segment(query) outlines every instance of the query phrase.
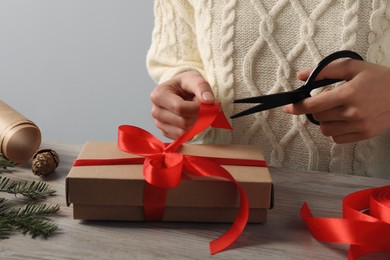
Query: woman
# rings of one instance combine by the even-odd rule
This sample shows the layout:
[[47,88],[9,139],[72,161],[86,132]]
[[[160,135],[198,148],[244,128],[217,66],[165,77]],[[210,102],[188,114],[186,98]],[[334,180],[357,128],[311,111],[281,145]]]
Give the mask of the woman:
[[[269,165],[301,169],[390,178],[390,173],[386,172],[390,167],[390,47],[390,3],[384,0],[364,1],[331,1],[300,0],[290,1],[239,1],[235,0],[217,1],[178,1],[156,0],[155,5],[155,26],[147,61],[149,73],[159,83],[151,94],[153,105],[152,112],[156,125],[167,138],[175,139],[192,126],[196,118],[200,103],[221,102],[227,117],[242,110],[245,106],[232,103],[233,99],[288,91],[299,87],[308,76],[311,70],[322,58],[335,51],[346,49],[357,51],[366,61],[346,59],[332,63],[321,72],[318,78],[334,78],[345,79],[345,83],[330,90],[319,93],[299,103],[231,120],[233,131],[211,129],[198,136],[196,141],[207,143],[223,143],[259,144],[263,150]],[[305,116],[309,112],[320,122],[320,126],[310,123]]]

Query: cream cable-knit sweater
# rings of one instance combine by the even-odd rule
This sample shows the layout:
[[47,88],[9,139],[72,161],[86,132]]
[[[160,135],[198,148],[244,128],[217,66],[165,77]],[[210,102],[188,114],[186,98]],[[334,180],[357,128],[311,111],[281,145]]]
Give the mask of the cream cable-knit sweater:
[[[203,0],[156,0],[155,5],[155,26],[152,38],[152,42],[147,58],[147,65],[151,75],[159,84],[186,70],[198,70],[211,85],[227,116],[242,110],[244,105],[232,105],[232,99],[280,92],[294,89],[303,84],[296,80],[296,72],[314,66],[325,56],[337,50],[348,49],[358,52],[368,61],[390,66],[390,0],[265,0],[227,0],[223,1]],[[369,140],[351,144],[338,145],[332,142],[331,138],[324,137],[317,126],[310,123],[305,116],[295,116],[284,114],[279,108],[232,120],[233,131],[211,129],[199,137],[204,143],[224,143],[259,144],[263,150],[269,165],[309,170],[325,171],[390,178],[390,130]]]

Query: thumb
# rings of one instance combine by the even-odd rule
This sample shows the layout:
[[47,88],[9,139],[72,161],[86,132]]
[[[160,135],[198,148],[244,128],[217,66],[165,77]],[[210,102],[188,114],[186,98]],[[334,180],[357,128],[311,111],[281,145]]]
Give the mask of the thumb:
[[207,104],[213,104],[215,101],[215,97],[211,88],[209,84],[206,80],[202,78],[202,80],[198,81],[198,83],[194,88],[194,90],[195,98],[202,103]]
[[192,92],[194,95],[194,99],[198,100],[200,103],[209,104],[213,104],[215,101],[215,97],[212,90],[210,85],[200,74],[192,72],[185,74],[185,77],[182,78],[182,82],[183,86],[188,92]]
[[189,71],[181,74],[179,74],[179,78],[181,87],[185,92],[193,95],[193,100],[196,100],[204,104],[212,104],[215,102],[215,98],[212,90],[209,83],[204,79],[200,73],[193,71]]
[[[209,88],[201,89],[199,91],[199,95],[198,94],[196,95],[201,102],[202,103],[209,104],[213,104],[215,102],[215,98],[213,93],[210,87]],[[199,99],[198,95],[199,96],[201,97]]]

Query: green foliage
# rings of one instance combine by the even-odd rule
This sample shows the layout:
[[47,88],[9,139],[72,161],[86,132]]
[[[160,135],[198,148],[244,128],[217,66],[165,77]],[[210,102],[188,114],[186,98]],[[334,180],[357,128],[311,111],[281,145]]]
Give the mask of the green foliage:
[[3,219],[4,213],[8,211],[10,208],[10,206],[6,198],[0,198],[0,239],[8,238],[12,231],[12,226]]
[[15,196],[20,195],[24,196],[29,200],[26,204],[21,206],[12,202],[12,201],[0,197],[0,239],[8,238],[14,231],[20,231],[21,233],[30,235],[34,238],[38,236],[46,238],[55,234],[58,229],[58,226],[50,220],[47,216],[56,212],[60,209],[59,205],[54,205],[39,203],[36,201],[54,195],[55,191],[48,184],[41,182],[14,181],[7,177],[0,176],[0,192],[5,192],[14,194]]
[[20,194],[32,200],[43,199],[49,196],[53,196],[56,191],[49,186],[48,184],[41,181],[37,182],[33,181],[34,182],[22,181],[13,181],[9,178],[0,175],[0,192],[5,192],[15,194],[15,195]]
[[9,160],[2,156],[4,155],[0,154],[0,173],[7,172],[11,172],[11,170],[9,168],[15,167],[13,166],[17,165],[13,162]]

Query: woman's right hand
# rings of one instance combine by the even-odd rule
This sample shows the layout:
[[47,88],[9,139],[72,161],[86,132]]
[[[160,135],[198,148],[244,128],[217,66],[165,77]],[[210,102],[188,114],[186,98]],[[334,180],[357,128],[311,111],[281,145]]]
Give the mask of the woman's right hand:
[[176,139],[190,129],[196,120],[199,112],[200,103],[208,104],[212,104],[215,102],[215,98],[208,82],[196,71],[188,71],[179,74],[170,80],[156,86],[150,96],[152,103],[152,108],[151,113],[154,119],[156,127],[160,129],[165,137],[172,139]]

